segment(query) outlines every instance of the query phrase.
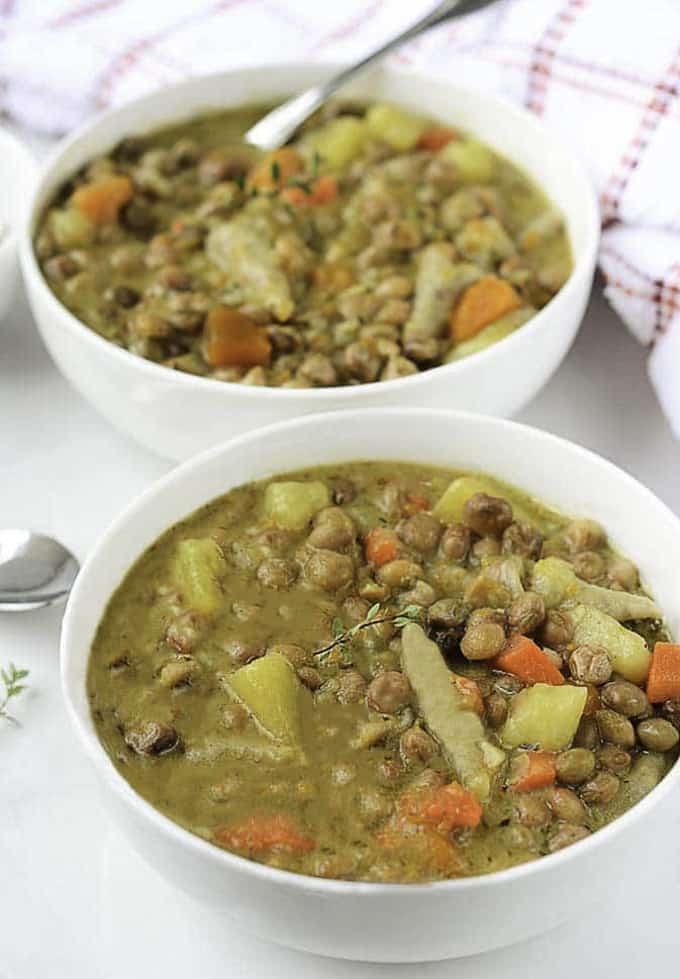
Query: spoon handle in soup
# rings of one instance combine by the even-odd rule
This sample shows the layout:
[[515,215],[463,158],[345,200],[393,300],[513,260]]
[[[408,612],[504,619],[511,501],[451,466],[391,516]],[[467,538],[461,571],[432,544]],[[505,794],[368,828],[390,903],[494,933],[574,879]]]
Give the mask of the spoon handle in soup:
[[496,0],[443,0],[409,27],[321,85],[311,88],[284,103],[265,116],[245,133],[244,141],[265,150],[273,150],[285,144],[303,122],[340,88],[385,55],[422,32],[444,20],[465,15],[481,9]]

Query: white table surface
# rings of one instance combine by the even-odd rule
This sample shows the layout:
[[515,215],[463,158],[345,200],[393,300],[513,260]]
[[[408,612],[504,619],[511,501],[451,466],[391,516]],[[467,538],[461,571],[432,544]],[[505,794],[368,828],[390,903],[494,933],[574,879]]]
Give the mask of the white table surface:
[[[0,665],[11,660],[31,670],[30,689],[16,702],[17,727],[0,722],[0,979],[183,979],[187,974],[205,979],[294,976],[298,979],[348,979],[410,976],[467,978],[501,976],[505,979],[549,974],[554,979],[605,972],[626,979],[678,963],[680,892],[680,793],[676,792],[648,825],[646,854],[626,879],[623,868],[612,866],[611,897],[606,906],[580,915],[568,927],[509,949],[466,960],[420,966],[376,966],[327,960],[280,948],[245,936],[225,917],[207,913],[164,882],[130,850],[99,804],[92,775],[72,736],[65,717],[59,689],[57,651],[61,612],[55,609],[0,618]],[[21,295],[10,317],[0,328],[0,524],[28,526],[56,535],[82,559],[116,512],[169,467],[109,428],[57,373],[43,348]],[[680,514],[680,450],[661,415],[645,373],[645,354],[623,329],[600,295],[594,296],[577,342],[557,375],[521,418],[595,449],[639,478]]]

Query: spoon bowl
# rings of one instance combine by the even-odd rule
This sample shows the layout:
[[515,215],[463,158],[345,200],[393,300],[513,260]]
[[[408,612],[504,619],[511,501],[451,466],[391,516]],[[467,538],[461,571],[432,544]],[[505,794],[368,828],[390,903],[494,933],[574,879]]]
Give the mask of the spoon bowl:
[[79,564],[75,557],[60,543],[53,538],[23,529],[1,529],[0,534],[0,611],[28,611],[65,601],[69,594],[79,570]]

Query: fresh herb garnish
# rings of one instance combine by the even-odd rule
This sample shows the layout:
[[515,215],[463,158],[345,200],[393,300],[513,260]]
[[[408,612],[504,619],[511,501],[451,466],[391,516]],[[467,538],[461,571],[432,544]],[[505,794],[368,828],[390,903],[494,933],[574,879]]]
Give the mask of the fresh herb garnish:
[[300,177],[293,177],[289,180],[288,185],[299,188],[309,195],[313,194],[313,188],[308,178]]
[[389,622],[398,630],[410,623],[418,620],[422,612],[421,606],[415,605],[407,605],[397,613],[380,615],[381,609],[380,603],[375,603],[369,609],[364,619],[350,628],[345,630],[342,621],[338,618],[333,619],[331,627],[334,638],[330,644],[316,651],[313,655],[323,660],[329,655],[332,650],[340,646],[345,646],[362,630],[380,624]]
[[30,674],[27,669],[18,668],[11,662],[8,669],[0,668],[0,679],[4,688],[4,692],[0,699],[0,716],[14,723],[17,723],[15,718],[8,712],[7,707],[10,700],[18,695],[26,688],[26,684],[21,682]]
[[240,191],[243,192],[245,188],[246,178],[244,173],[240,173],[235,176],[234,180],[237,186]]
[[271,176],[273,181],[277,183],[279,182],[281,175],[281,171],[280,164],[276,161],[271,162]]
[[319,176],[318,175],[321,162],[321,155],[316,149],[313,154],[312,161],[312,173],[313,177]]

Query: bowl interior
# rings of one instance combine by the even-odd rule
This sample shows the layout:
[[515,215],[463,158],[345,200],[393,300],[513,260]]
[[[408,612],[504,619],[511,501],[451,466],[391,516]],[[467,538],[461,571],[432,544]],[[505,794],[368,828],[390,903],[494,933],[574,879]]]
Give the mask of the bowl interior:
[[[429,114],[473,132],[519,165],[535,179],[564,213],[575,258],[579,259],[586,252],[590,261],[598,230],[597,212],[591,187],[581,168],[561,144],[529,113],[498,97],[467,89],[454,83],[381,67],[347,87],[347,96],[391,100],[417,112]],[[56,151],[46,169],[33,205],[30,223],[31,234],[45,205],[59,185],[92,157],[105,152],[126,135],[142,133],[213,110],[281,99],[328,78],[339,65],[316,64],[312,65],[275,65],[262,69],[250,69],[199,78],[152,94],[121,108],[105,114],[83,128]]]
[[[559,438],[515,423],[462,413],[399,409],[347,412],[339,416],[318,415],[276,425],[245,435],[184,464],[147,491],[115,522],[87,562],[78,579],[67,608],[62,637],[63,668],[66,692],[82,732],[91,743],[96,737],[90,717],[84,681],[91,642],[108,599],[135,560],[163,531],[207,502],[240,484],[303,467],[364,459],[406,461],[483,471],[516,485],[569,515],[590,517],[602,523],[615,546],[637,563],[643,580],[665,612],[672,634],[680,635],[680,521],[644,487],[604,459]],[[95,753],[106,758],[97,742]]]

